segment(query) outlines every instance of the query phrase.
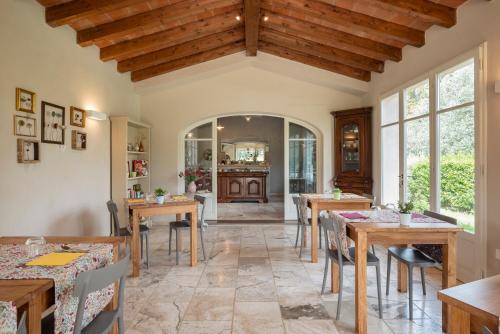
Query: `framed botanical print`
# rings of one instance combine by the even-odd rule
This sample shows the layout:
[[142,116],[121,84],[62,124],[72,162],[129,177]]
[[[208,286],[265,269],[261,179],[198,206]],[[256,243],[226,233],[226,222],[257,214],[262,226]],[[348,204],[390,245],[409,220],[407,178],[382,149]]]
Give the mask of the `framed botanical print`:
[[38,141],[34,140],[28,140],[17,138],[17,159],[18,163],[33,163],[40,162],[40,146]]
[[64,145],[65,123],[65,107],[59,106],[48,102],[42,101],[42,106],[41,129],[42,127],[41,138],[42,142],[47,143],[59,144]]
[[70,109],[70,125],[85,128],[86,111],[82,109],[71,106]]
[[72,149],[79,150],[84,150],[86,149],[87,141],[87,134],[76,130],[72,130]]
[[18,136],[35,137],[37,136],[37,121],[35,118],[17,115],[14,115],[14,135]]
[[35,113],[35,98],[36,94],[33,92],[20,88],[16,88],[16,110],[26,112]]

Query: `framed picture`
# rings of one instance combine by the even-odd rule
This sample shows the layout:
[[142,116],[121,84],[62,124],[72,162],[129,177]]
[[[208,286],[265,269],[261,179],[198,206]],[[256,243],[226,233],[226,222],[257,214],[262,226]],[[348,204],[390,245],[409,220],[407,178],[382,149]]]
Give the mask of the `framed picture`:
[[71,106],[70,109],[70,125],[85,128],[86,111],[82,109]]
[[35,118],[22,116],[18,115],[14,115],[14,135],[18,136],[35,137],[37,136],[37,121]]
[[35,163],[40,161],[39,142],[34,140],[17,139],[17,159],[18,163]]
[[21,88],[16,88],[16,110],[26,112],[35,113],[35,93]]
[[76,130],[72,130],[72,149],[79,150],[84,150],[86,149],[87,141],[87,134],[83,132],[80,132]]
[[41,139],[43,143],[64,144],[65,124],[65,108],[48,102],[42,101],[42,111],[41,124],[42,130],[41,134]]

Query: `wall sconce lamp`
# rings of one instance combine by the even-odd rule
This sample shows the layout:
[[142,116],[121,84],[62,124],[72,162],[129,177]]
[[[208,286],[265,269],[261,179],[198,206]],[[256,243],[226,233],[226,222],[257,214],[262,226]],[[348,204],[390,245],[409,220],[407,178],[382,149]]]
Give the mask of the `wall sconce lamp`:
[[93,110],[86,110],[86,117],[89,119],[99,121],[104,121],[107,119],[107,115],[106,113]]
[[496,81],[495,84],[495,90],[494,88],[495,93],[500,93],[500,81]]

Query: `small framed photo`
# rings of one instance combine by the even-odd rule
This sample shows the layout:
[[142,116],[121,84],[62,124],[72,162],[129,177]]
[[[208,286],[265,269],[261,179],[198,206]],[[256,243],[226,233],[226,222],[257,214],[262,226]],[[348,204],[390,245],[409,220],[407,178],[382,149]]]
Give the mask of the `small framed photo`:
[[35,137],[37,136],[37,121],[35,118],[17,115],[14,115],[14,135],[18,136]]
[[19,111],[27,112],[31,113],[35,113],[35,98],[36,94],[33,92],[20,88],[16,88],[16,110]]
[[33,140],[17,139],[17,159],[18,163],[35,163],[40,162],[40,146],[38,141]]
[[43,143],[50,143],[64,145],[65,129],[65,107],[59,106],[48,102],[42,101],[42,114],[41,121],[42,133],[41,139]]
[[86,111],[82,109],[71,106],[70,109],[70,125],[85,128]]
[[77,150],[85,150],[87,145],[87,134],[76,130],[72,130],[72,149]]

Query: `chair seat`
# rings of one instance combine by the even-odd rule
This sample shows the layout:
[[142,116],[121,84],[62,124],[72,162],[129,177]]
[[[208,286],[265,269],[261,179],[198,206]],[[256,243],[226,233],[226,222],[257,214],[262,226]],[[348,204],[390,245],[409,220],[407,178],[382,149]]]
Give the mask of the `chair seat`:
[[[170,226],[173,228],[188,228],[192,225],[190,225],[190,221],[186,220],[181,220],[183,221],[174,221],[170,222]],[[197,225],[199,229],[201,226],[201,222],[197,222],[199,223]]]
[[408,264],[414,264],[422,266],[423,265],[427,265],[432,266],[438,263],[433,259],[422,252],[420,250],[408,247],[398,247],[394,246],[388,248],[388,252],[399,260]]
[[[121,235],[119,236],[130,236],[130,233],[127,228],[120,228],[119,234]],[[144,233],[149,232],[149,228],[147,226],[143,225],[139,225],[139,229],[140,233]]]
[[[368,251],[367,252],[367,264],[370,265],[374,265],[380,262],[379,258],[372,253]],[[354,262],[355,258],[355,247],[350,247],[349,250],[349,255]],[[343,264],[346,265],[352,265],[352,264],[343,254],[342,256]],[[329,249],[330,253],[333,258],[337,259],[337,251],[332,249]]]
[[81,333],[89,334],[100,333],[105,333],[109,332],[114,323],[114,322],[117,317],[117,311],[101,311],[94,320],[93,320],[83,329]]

